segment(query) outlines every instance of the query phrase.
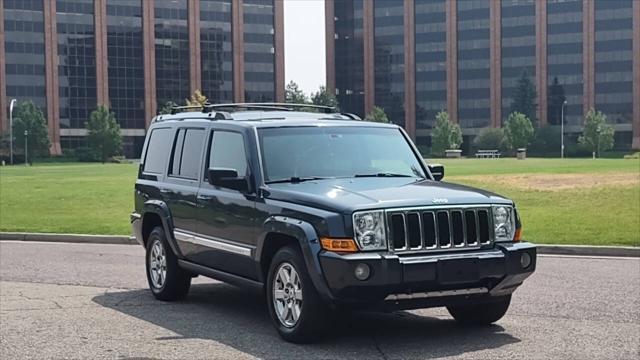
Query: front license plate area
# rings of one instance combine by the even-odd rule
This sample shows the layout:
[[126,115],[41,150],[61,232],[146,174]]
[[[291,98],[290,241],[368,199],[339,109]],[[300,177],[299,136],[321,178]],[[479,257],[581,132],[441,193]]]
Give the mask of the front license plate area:
[[478,262],[478,258],[471,258],[467,259],[454,259],[438,261],[437,265],[438,281],[442,284],[446,284],[467,283],[477,281],[479,280]]

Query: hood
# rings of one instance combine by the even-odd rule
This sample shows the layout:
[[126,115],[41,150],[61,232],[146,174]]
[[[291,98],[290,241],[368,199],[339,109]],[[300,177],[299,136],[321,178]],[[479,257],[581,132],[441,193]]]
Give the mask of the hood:
[[333,212],[350,213],[356,210],[436,205],[441,206],[466,204],[512,204],[512,201],[493,193],[463,185],[429,180],[421,180],[417,182],[413,179],[407,178],[343,178],[308,181],[299,183],[270,184],[266,193],[266,198],[319,208]]

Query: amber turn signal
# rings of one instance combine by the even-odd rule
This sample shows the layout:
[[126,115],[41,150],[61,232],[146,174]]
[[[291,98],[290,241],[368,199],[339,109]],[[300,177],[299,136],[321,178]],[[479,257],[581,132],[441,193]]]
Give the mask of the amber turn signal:
[[321,242],[322,248],[329,251],[340,252],[357,252],[358,249],[354,240],[352,239],[347,239],[325,238],[321,238]]
[[522,228],[517,228],[515,232],[515,233],[514,237],[513,242],[517,242],[521,241],[522,232]]

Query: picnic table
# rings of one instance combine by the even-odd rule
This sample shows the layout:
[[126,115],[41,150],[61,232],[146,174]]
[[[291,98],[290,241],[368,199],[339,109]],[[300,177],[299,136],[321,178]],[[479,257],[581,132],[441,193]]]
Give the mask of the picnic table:
[[475,155],[476,158],[500,158],[501,154],[498,150],[478,150]]

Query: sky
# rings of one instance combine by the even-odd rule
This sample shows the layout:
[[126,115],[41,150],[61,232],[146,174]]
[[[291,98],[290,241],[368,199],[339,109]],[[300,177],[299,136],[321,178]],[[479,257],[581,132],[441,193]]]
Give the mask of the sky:
[[307,95],[318,90],[319,86],[324,86],[326,81],[325,74],[325,47],[324,0],[284,0],[284,29],[285,51],[285,79],[287,84],[293,79]]

